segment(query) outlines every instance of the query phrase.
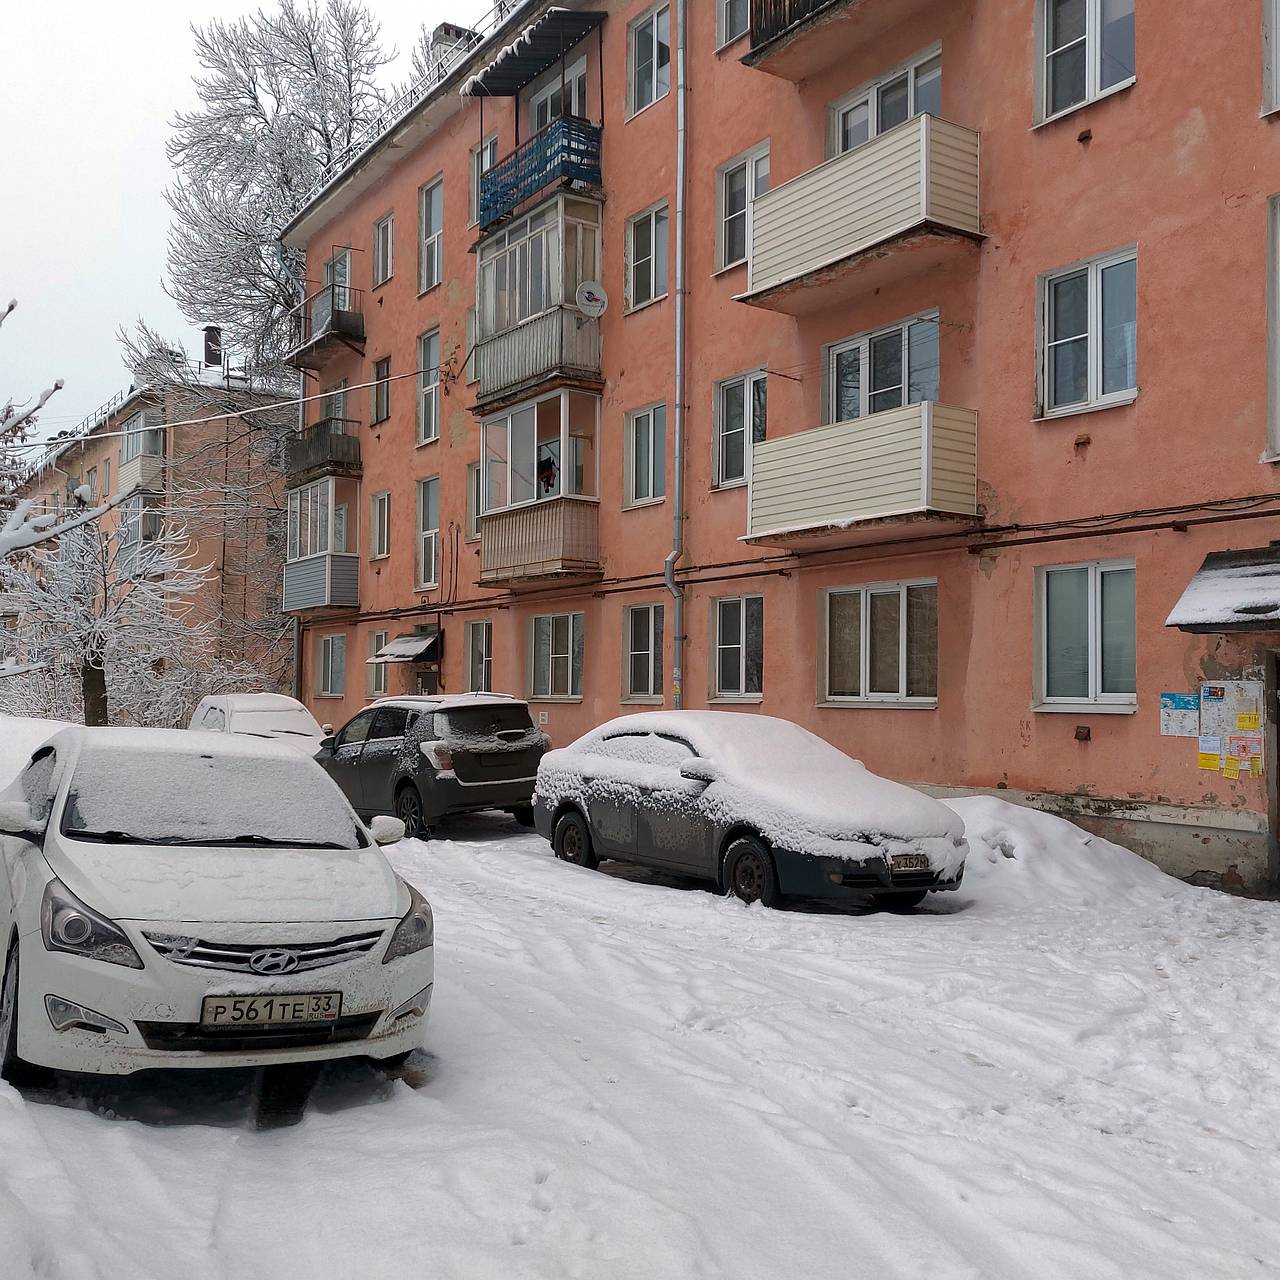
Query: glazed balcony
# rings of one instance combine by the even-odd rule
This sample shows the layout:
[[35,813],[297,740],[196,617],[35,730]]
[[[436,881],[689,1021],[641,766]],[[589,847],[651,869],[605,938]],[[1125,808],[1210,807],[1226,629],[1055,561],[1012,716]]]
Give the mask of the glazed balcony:
[[292,333],[291,348],[286,358],[287,363],[298,369],[317,370],[323,367],[334,354],[343,351],[362,353],[365,336],[362,291],[343,284],[329,283],[310,295],[291,314]]
[[356,420],[329,417],[320,420],[302,431],[291,434],[287,439],[285,453],[286,486],[293,487],[327,475],[359,477],[361,470],[361,448]]
[[302,612],[318,609],[358,608],[359,602],[359,555],[343,553],[321,553],[285,563],[282,607],[285,612]]
[[922,114],[760,196],[754,203],[748,290],[739,301],[796,316],[848,302],[852,296],[949,263],[972,252],[979,237],[979,140],[977,132]]
[[486,408],[503,400],[524,395],[551,381],[598,384],[601,380],[601,343],[599,323],[569,306],[557,306],[514,327],[480,342],[475,351],[475,369],[479,384],[477,399]]
[[138,490],[156,491],[164,488],[164,458],[158,454],[150,453],[140,453],[119,464],[114,489],[117,494],[125,495]]
[[505,588],[544,584],[557,579],[588,579],[601,576],[598,524],[598,502],[589,499],[558,497],[480,516],[479,524],[481,543],[481,585]]
[[901,537],[906,527],[924,524],[972,526],[977,518],[977,414],[973,411],[927,401],[764,441],[752,447],[746,542],[811,552]]
[[601,185],[601,128],[579,117],[560,116],[481,176],[478,203],[478,219],[482,232],[514,213],[527,202],[552,187],[578,182],[597,187]]

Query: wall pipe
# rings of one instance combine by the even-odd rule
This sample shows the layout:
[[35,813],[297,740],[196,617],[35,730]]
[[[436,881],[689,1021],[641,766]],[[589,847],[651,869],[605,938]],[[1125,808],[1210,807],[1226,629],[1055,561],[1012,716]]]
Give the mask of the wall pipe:
[[[291,620],[292,668],[292,697],[302,700],[303,681],[302,677],[303,627],[301,618],[295,614]],[[281,270],[287,277],[297,291],[300,306],[306,306],[306,291],[304,281],[298,277],[289,264],[282,240],[277,239],[275,243],[276,257]],[[300,435],[305,426],[306,391],[306,374],[299,370],[298,430]]]

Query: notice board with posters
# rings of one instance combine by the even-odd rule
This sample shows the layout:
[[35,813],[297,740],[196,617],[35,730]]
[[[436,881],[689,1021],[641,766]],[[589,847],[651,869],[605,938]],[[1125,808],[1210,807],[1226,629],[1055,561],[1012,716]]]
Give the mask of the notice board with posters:
[[1255,680],[1227,680],[1202,683],[1200,693],[1200,742],[1201,768],[1206,767],[1206,754],[1216,754],[1219,758],[1212,767],[1219,767],[1234,778],[1244,771],[1256,776],[1261,775],[1263,760],[1263,682]]

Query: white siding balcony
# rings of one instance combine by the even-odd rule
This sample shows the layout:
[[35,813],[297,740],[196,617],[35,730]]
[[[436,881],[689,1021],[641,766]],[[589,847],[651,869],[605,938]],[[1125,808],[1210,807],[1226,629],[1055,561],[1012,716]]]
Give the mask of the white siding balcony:
[[119,464],[114,489],[117,494],[125,495],[138,490],[157,492],[163,488],[164,459],[158,455],[143,453]]
[[763,308],[798,315],[843,303],[856,293],[945,265],[958,255],[971,254],[979,235],[979,138],[976,132],[929,115],[920,115],[756,198],[752,211],[752,237],[748,290],[738,300]]
[[969,527],[977,520],[977,415],[973,410],[925,402],[763,441],[753,446],[749,489],[747,542],[812,551],[860,544],[900,536],[904,526],[933,522]]

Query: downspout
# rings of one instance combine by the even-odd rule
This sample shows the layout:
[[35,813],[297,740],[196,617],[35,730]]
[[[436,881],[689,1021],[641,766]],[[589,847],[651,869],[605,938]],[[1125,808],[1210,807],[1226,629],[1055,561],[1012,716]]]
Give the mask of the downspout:
[[[292,669],[291,692],[295,699],[302,701],[302,639],[301,622],[296,613],[291,619]],[[294,286],[298,294],[300,305],[305,305],[306,295],[304,282],[298,279],[288,262],[281,240],[277,238],[274,246],[280,268]],[[306,383],[305,373],[299,370],[298,432],[302,433],[305,423],[305,405]]]
[[676,0],[676,78],[677,156],[675,204],[674,305],[675,329],[674,375],[673,474],[672,492],[673,514],[672,548],[664,563],[664,581],[673,601],[673,637],[672,696],[674,709],[683,708],[684,622],[684,592],[676,578],[676,566],[684,552],[684,495],[686,320],[685,257],[687,163],[687,83],[686,74],[687,0]]

